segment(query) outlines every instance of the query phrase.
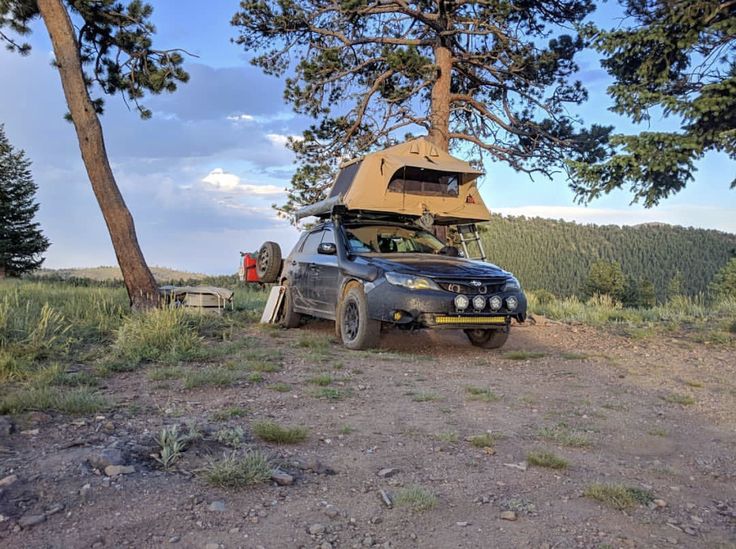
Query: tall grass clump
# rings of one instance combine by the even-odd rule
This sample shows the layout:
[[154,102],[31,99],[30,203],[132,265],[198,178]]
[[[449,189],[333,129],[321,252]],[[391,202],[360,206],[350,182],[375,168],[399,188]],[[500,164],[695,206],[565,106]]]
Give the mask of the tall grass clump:
[[196,330],[196,314],[179,309],[157,309],[149,312],[133,314],[126,319],[118,331],[114,349],[117,358],[130,365],[136,365],[146,362],[163,362],[172,363],[195,358],[201,354],[203,340]]
[[72,389],[66,389],[47,385],[45,386],[31,386],[23,388],[8,395],[0,400],[0,414],[16,414],[27,411],[55,411],[75,415],[83,415],[96,413],[110,407],[110,403],[105,398],[88,387],[80,387]]

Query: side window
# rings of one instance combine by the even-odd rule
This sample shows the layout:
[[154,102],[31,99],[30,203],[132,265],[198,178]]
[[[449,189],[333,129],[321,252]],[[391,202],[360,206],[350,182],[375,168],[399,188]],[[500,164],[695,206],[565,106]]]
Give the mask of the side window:
[[323,231],[323,236],[321,242],[322,243],[330,243],[334,244],[335,242],[334,234],[332,229],[328,228]]
[[317,249],[320,242],[322,238],[323,231],[319,230],[308,235],[301,249],[301,253],[309,255],[317,254]]

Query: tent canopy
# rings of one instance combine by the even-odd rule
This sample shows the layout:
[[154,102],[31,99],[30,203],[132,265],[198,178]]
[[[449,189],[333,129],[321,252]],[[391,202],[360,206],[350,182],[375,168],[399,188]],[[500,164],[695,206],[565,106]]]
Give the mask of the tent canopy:
[[343,164],[325,201],[308,207],[297,213],[297,219],[309,215],[328,214],[334,205],[340,204],[351,211],[390,213],[419,217],[428,212],[433,215],[436,223],[441,224],[466,223],[490,220],[490,214],[477,189],[476,180],[483,172],[441,150],[424,138],[418,138]]

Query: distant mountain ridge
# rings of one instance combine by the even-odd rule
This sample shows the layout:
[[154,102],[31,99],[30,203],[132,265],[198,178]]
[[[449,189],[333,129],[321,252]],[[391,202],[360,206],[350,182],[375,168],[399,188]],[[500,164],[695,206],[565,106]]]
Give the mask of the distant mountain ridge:
[[548,290],[559,296],[581,295],[592,263],[599,259],[620,262],[625,274],[639,280],[647,279],[653,283],[660,301],[665,298],[668,283],[678,270],[684,276],[684,293],[691,295],[706,292],[714,274],[732,257],[736,256],[736,234],[706,229],[689,228],[661,223],[646,223],[635,226],[595,225],[539,218],[493,215],[491,221],[480,226],[483,241],[489,260],[514,273],[526,288]]
[[[92,280],[100,282],[107,281],[122,280],[122,275],[118,266],[100,266],[89,268],[49,269],[41,269],[33,273],[35,276],[53,276],[65,279],[78,278]],[[198,280],[207,278],[208,275],[177,270],[156,266],[150,268],[157,282],[163,282],[183,280]]]

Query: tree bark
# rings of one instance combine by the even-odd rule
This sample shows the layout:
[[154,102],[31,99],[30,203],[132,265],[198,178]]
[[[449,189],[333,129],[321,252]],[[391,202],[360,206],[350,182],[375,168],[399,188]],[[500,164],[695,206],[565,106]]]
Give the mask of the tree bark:
[[139,246],[132,217],[118,188],[108,160],[100,121],[91,101],[84,78],[77,40],[69,15],[61,0],[37,0],[39,10],[50,36],[66,99],[76,131],[84,164],[95,195],[107,226],[133,310],[154,308],[158,303],[158,286],[147,264]]
[[438,72],[437,78],[433,84],[431,92],[430,119],[430,127],[428,139],[445,152],[449,152],[449,132],[452,65],[452,52],[441,44],[434,47],[435,62]]

